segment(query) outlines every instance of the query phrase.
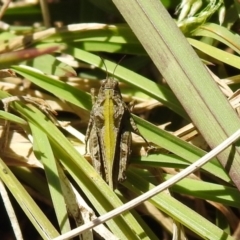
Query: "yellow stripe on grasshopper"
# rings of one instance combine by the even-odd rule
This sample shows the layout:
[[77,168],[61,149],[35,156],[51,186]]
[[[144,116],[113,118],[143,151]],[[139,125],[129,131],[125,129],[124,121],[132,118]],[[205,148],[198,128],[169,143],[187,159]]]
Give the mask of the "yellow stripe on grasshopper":
[[105,150],[107,173],[107,181],[109,182],[109,186],[113,189],[113,176],[112,178],[114,160],[116,143],[116,132],[114,128],[114,104],[112,98],[112,90],[105,90],[105,95],[106,99],[105,99],[103,107],[104,109],[104,120],[105,118],[104,125],[104,141],[105,147],[104,145]]

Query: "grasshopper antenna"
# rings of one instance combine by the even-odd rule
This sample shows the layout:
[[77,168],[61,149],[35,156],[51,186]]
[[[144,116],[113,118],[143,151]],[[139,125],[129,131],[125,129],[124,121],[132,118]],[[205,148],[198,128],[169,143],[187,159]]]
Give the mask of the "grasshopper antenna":
[[112,74],[114,78],[115,71],[118,66],[126,56],[125,54],[117,63],[113,71],[113,74]]
[[108,74],[107,67],[103,58],[100,56],[101,59],[106,70],[106,79],[108,79]]

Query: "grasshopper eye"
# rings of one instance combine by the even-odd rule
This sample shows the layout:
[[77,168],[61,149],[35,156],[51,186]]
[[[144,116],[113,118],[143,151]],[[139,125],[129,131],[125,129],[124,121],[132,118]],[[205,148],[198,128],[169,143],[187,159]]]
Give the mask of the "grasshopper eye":
[[113,84],[112,87],[114,91],[119,92],[120,91],[119,86],[119,84],[117,80],[113,80]]

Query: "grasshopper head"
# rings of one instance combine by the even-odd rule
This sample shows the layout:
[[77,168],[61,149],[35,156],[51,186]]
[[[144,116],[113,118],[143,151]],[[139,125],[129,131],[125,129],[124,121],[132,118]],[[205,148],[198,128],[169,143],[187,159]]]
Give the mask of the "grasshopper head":
[[101,86],[102,90],[112,89],[113,90],[118,90],[119,92],[119,86],[118,81],[111,77],[103,81]]

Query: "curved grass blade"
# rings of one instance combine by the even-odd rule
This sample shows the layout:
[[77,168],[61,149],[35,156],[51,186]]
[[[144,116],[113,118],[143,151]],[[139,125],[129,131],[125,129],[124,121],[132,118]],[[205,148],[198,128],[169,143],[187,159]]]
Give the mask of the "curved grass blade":
[[236,68],[240,69],[240,58],[237,56],[219,49],[217,48],[197,40],[188,38],[188,40],[191,45],[199,50],[212,57],[220,61]]
[[191,35],[192,36],[200,36],[209,37],[219,41],[219,42],[223,43],[231,48],[236,52],[239,54],[240,54],[240,39],[238,35],[231,32],[226,28],[213,23],[205,23],[196,29]]

